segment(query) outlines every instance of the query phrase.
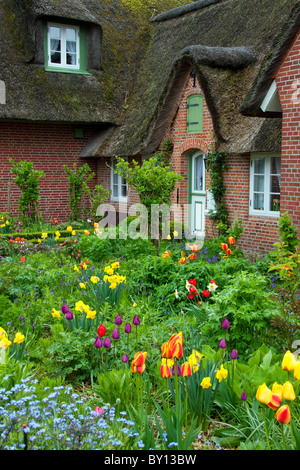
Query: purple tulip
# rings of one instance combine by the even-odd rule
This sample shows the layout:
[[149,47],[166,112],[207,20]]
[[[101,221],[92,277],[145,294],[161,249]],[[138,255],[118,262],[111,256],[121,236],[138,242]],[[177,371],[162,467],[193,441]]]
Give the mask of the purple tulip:
[[138,325],[140,324],[140,321],[138,316],[136,314],[133,319],[133,324],[137,326]]
[[101,348],[103,344],[102,345],[102,341],[100,337],[98,335],[95,342],[95,347],[97,348]]
[[115,323],[116,325],[120,325],[122,324],[122,320],[120,314],[118,314],[115,319]]
[[110,348],[111,346],[111,341],[109,337],[106,337],[104,341],[104,344],[103,344],[105,348]]
[[243,401],[247,401],[247,396],[245,392],[242,392],[241,396],[241,400]]
[[131,334],[131,324],[130,323],[126,323],[125,328],[125,333],[129,334],[130,332]]
[[224,349],[226,349],[226,343],[224,338],[222,338],[219,344],[219,348]]
[[128,361],[128,357],[127,354],[124,354],[122,358],[122,362],[125,363]]
[[120,336],[119,332],[117,328],[114,328],[112,335],[112,338],[116,340],[120,338]]
[[233,349],[231,353],[231,359],[236,360],[237,358],[237,351]]
[[[181,369],[179,364],[177,362],[177,375],[178,377],[181,376]],[[172,375],[175,376],[175,370],[173,365],[172,370]]]
[[229,322],[227,318],[224,318],[223,322],[222,323],[222,328],[226,330],[229,329]]
[[72,320],[73,318],[73,314],[69,309],[66,313],[65,318],[68,320]]
[[62,305],[61,310],[62,308],[62,313],[64,313],[64,314],[68,312],[69,310],[69,308],[67,304],[63,304],[65,305]]

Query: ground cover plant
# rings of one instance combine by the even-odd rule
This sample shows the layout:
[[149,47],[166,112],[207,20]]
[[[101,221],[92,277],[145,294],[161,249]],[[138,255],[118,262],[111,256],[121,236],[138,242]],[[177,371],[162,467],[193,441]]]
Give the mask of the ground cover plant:
[[157,250],[150,239],[99,238],[98,224],[90,221],[62,224],[55,218],[30,228],[41,236],[36,238],[22,236],[31,230],[6,214],[1,214],[0,312],[0,446],[2,450],[94,449],[119,450],[216,450],[227,449],[250,450],[300,450],[299,383],[300,379],[298,291],[299,280],[297,238],[285,214],[280,220],[281,240],[269,256],[250,262],[238,247],[239,227],[212,241],[187,240],[179,237],[173,226]]

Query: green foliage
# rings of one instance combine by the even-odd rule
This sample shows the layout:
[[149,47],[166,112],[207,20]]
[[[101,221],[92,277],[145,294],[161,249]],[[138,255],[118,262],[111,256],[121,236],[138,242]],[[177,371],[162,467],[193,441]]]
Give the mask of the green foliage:
[[23,221],[28,224],[34,221],[37,221],[39,216],[39,202],[40,198],[39,189],[39,180],[45,176],[44,171],[33,170],[33,163],[29,161],[22,161],[15,163],[11,157],[9,160],[12,165],[10,172],[15,176],[15,182],[21,191],[22,193],[19,199],[19,208]]
[[209,215],[213,221],[217,221],[223,224],[228,225],[228,209],[224,200],[224,196],[226,189],[223,179],[223,173],[227,168],[226,155],[220,152],[213,147],[209,152],[207,156],[210,166],[209,165],[210,177],[210,190],[212,193],[215,204],[215,211],[210,211]]
[[95,185],[94,189],[89,193],[90,197],[90,206],[88,209],[84,209],[85,214],[88,219],[96,220],[96,214],[98,206],[101,204],[106,200],[109,195],[109,191],[105,189],[104,189],[102,185]]
[[279,239],[289,252],[294,253],[299,246],[300,240],[299,242],[297,231],[290,218],[287,212],[281,214],[279,220],[279,225],[278,230],[280,235]]
[[268,290],[268,281],[264,276],[246,271],[242,271],[235,276],[214,298],[214,304],[204,303],[203,308],[207,316],[207,321],[203,329],[203,333],[209,337],[211,342],[213,338],[216,344],[221,338],[223,333],[220,330],[220,326],[224,317],[228,318],[230,325],[230,332],[228,340],[231,347],[243,353],[257,347],[262,342],[268,338],[267,332],[270,328],[270,320],[275,313],[279,311],[276,303],[272,301],[271,294]]
[[[77,221],[79,218],[81,210],[81,201],[83,193],[90,195],[91,193],[90,189],[87,183],[92,179],[95,175],[91,170],[87,163],[78,168],[76,163],[74,163],[73,168],[69,168],[66,164],[64,167],[69,184],[69,201],[71,212],[70,219]],[[101,199],[101,190],[99,192],[99,196]]]
[[115,404],[118,400],[123,408],[127,408],[131,403],[135,401],[136,395],[135,384],[132,376],[132,372],[128,369],[114,369],[105,373],[107,374],[102,373],[97,376],[98,384],[94,384],[92,389],[94,393],[100,397],[104,403]]

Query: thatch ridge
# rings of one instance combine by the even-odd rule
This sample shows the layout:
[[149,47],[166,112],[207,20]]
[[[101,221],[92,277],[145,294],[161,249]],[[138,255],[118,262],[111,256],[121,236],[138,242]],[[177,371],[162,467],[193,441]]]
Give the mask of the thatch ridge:
[[153,22],[160,22],[165,21],[185,15],[188,13],[196,11],[218,3],[225,0],[198,0],[198,1],[172,9],[167,12],[157,15],[153,18],[150,20]]

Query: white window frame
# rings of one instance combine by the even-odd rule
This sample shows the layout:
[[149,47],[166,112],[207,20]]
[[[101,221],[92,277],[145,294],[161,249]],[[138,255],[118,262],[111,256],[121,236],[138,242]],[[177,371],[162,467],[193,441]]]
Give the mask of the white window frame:
[[[111,201],[126,202],[127,202],[128,198],[128,186],[124,178],[118,174],[116,173],[115,168],[117,161],[115,158],[112,158],[111,165]],[[116,176],[117,174],[117,190],[118,196],[114,196],[114,184],[115,186],[114,180],[114,176]],[[122,192],[121,190],[124,183],[126,186],[126,196],[121,196]]]
[[[271,157],[281,157],[281,155],[277,153],[256,153],[250,155],[250,170],[249,201],[249,215],[264,216],[272,217],[277,218],[280,216],[280,211],[275,211],[267,210],[266,208],[270,207],[270,174],[271,176],[270,167]],[[264,210],[255,209],[253,208],[254,202],[254,159],[260,157],[265,159],[264,188]]]
[[[80,27],[77,25],[54,23],[47,23],[47,43],[48,63],[48,67],[54,68],[58,68],[74,70],[80,70]],[[60,28],[61,32],[61,63],[55,63],[51,62],[51,47],[50,43],[51,39],[50,34],[50,27]],[[74,29],[76,32],[76,64],[66,64],[66,29]]]

